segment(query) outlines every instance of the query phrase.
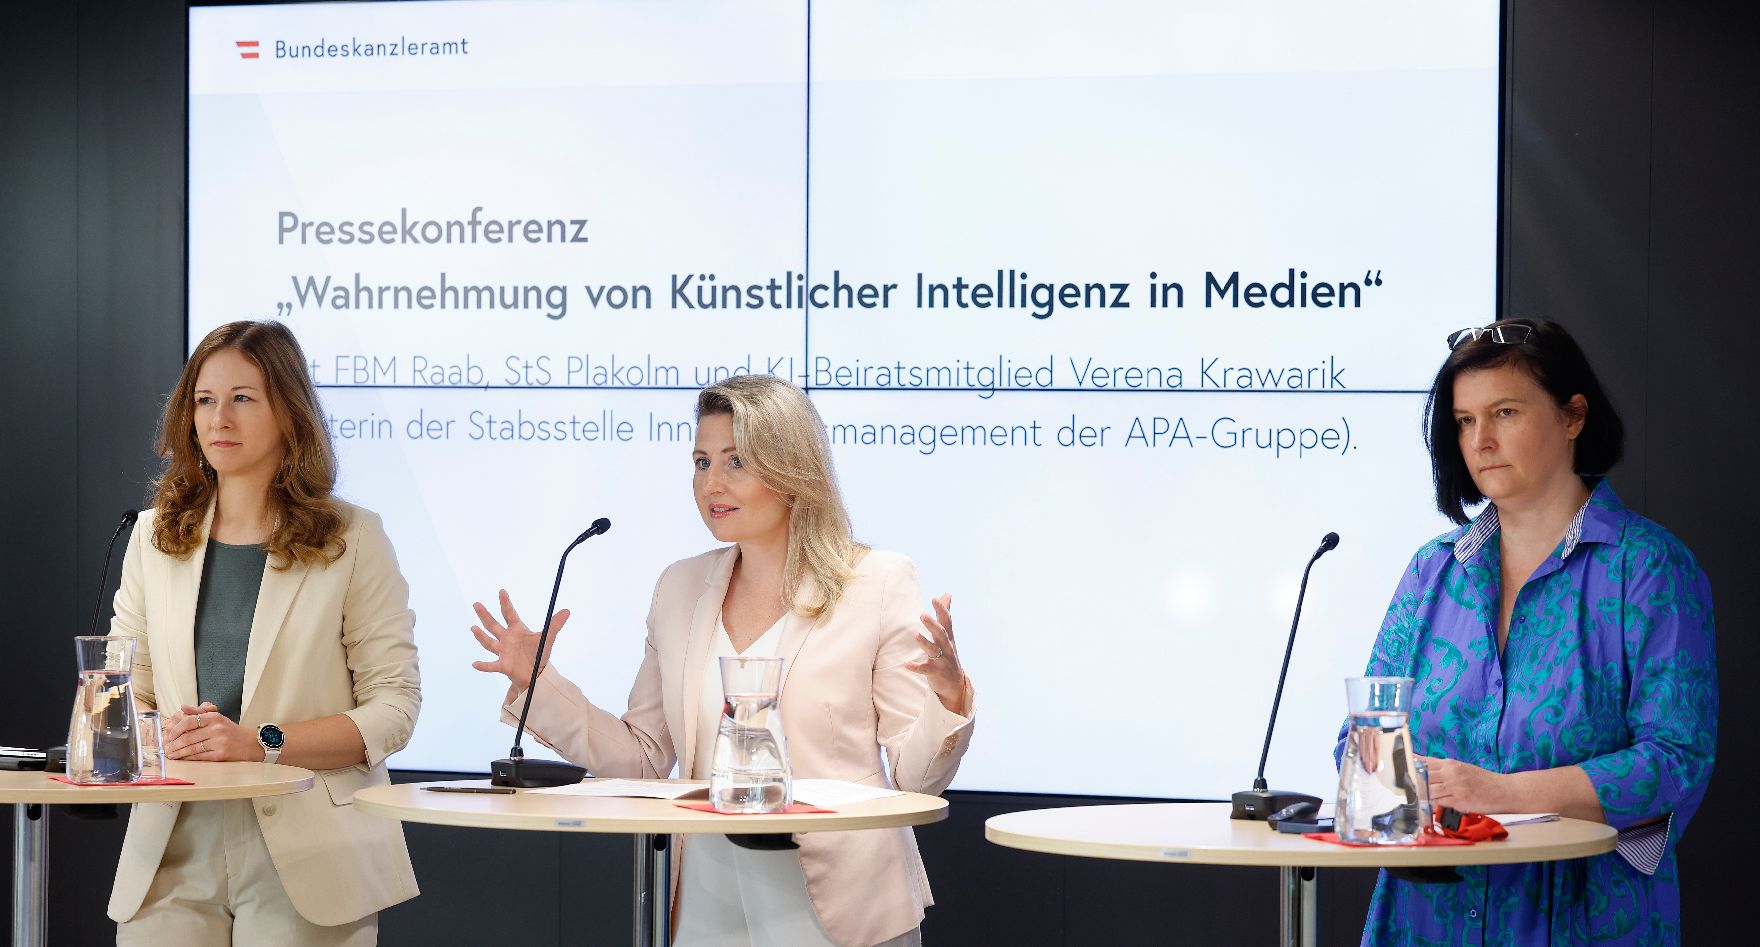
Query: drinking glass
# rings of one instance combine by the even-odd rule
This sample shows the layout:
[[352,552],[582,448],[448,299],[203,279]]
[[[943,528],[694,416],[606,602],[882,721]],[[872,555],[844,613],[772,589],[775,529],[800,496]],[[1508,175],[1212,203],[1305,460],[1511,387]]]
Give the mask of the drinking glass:
[[1434,809],[1431,795],[1429,766],[1426,760],[1418,758],[1415,762],[1420,800],[1420,835],[1426,834],[1431,831],[1434,820]]
[[162,722],[160,712],[156,710],[145,710],[137,715],[140,737],[141,766],[140,779],[153,779],[162,778],[165,774],[165,757]]

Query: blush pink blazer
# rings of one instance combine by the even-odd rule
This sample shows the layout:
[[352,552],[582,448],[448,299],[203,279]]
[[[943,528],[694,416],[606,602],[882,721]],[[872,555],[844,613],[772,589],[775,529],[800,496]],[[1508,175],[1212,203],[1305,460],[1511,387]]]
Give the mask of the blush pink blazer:
[[[916,642],[925,603],[912,561],[899,554],[871,550],[860,563],[831,615],[814,620],[786,614],[778,654],[786,660],[779,703],[794,777],[829,778],[937,795],[948,786],[971,739],[972,719],[948,712],[920,675],[903,667],[923,655]],[[554,668],[539,676],[527,727],[539,741],[602,777],[665,778],[678,762],[684,774],[693,772],[704,667],[739,549],[726,547],[672,564],[658,579],[648,619],[645,655],[621,718],[597,707]],[[861,947],[882,942],[917,927],[933,899],[911,829],[896,829],[804,834],[796,837],[809,895],[826,931],[839,943]],[[523,691],[503,709],[502,720],[515,724]]]

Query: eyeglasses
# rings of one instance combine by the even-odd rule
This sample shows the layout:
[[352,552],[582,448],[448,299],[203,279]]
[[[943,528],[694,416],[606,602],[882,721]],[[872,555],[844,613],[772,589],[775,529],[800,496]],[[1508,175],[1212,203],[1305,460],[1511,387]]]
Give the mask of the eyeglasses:
[[1467,341],[1476,342],[1483,340],[1505,344],[1520,344],[1528,342],[1533,338],[1535,331],[1534,327],[1517,324],[1502,325],[1494,324],[1489,326],[1464,328],[1450,334],[1447,339],[1448,346],[1451,351]]

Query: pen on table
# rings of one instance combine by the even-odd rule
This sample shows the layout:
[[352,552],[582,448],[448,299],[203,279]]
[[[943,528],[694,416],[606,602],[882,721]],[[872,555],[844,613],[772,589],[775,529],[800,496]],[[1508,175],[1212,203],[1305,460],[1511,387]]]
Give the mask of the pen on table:
[[450,786],[435,786],[422,787],[428,791],[469,793],[504,794],[515,794],[515,789],[506,787]]

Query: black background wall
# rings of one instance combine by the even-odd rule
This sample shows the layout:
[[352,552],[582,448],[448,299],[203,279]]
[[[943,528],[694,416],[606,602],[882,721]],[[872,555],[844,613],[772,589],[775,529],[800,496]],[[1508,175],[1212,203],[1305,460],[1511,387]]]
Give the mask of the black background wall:
[[[1587,347],[1632,430],[1627,459],[1612,478],[1626,501],[1676,532],[1705,564],[1721,607],[1722,752],[1708,797],[1681,849],[1687,938],[1700,942],[1746,928],[1752,891],[1737,859],[1748,835],[1744,789],[1760,778],[1748,735],[1760,698],[1741,672],[1760,659],[1741,601],[1756,566],[1757,514],[1743,492],[1760,463],[1753,418],[1754,274],[1760,207],[1754,157],[1760,146],[1760,65],[1754,14],[1689,0],[1510,0],[1511,85],[1504,246],[1506,311],[1566,322]],[[0,584],[7,607],[0,619],[0,743],[60,743],[69,693],[67,639],[89,621],[95,575],[119,510],[139,503],[154,469],[149,436],[183,354],[184,0],[85,0],[7,7],[0,31],[0,395],[3,399]],[[924,931],[933,943],[1085,944],[1270,942],[1276,935],[1275,871],[1079,861],[1004,850],[982,841],[983,819],[1013,809],[1104,800],[954,793],[950,820],[918,831],[938,897]],[[631,870],[627,840],[409,827],[409,840],[425,896],[382,915],[385,944],[509,941],[498,920],[519,917],[522,942],[627,943]],[[103,913],[123,823],[78,821],[56,814],[51,828],[51,943],[101,943],[114,937]],[[1355,942],[1373,877],[1365,873],[1322,873],[1322,935],[1328,943]]]

